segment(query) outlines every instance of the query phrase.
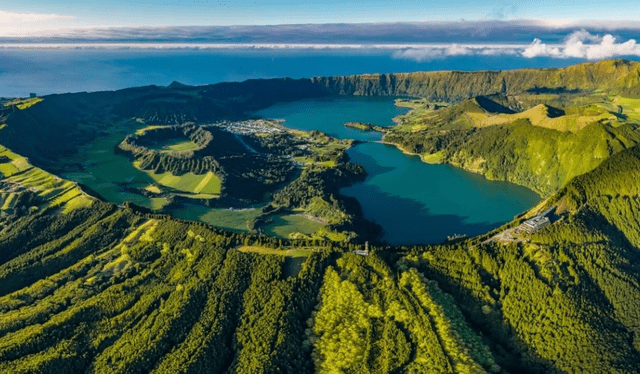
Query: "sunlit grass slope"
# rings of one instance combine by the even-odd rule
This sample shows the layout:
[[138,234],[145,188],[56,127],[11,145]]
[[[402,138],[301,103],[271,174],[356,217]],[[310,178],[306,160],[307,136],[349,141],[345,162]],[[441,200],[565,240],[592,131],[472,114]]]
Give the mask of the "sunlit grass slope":
[[0,197],[2,210],[15,208],[14,203],[22,194],[33,194],[36,198],[33,202],[42,208],[50,206],[60,206],[64,208],[62,212],[67,213],[76,208],[91,206],[94,199],[85,194],[76,184],[48,173],[29,164],[27,159],[12,152],[7,148],[0,146],[0,181],[3,185],[3,191]]
[[187,173],[183,175],[176,176],[168,172],[157,174],[151,171],[147,171],[147,174],[159,184],[163,186],[169,187],[179,191],[197,194],[219,194],[221,186],[219,177],[211,172],[207,172],[206,174],[199,174]]
[[32,97],[34,98],[17,99],[11,100],[4,103],[4,107],[14,106],[18,108],[20,110],[24,110],[38,103],[43,101],[44,99],[40,97]]
[[[399,125],[389,129],[383,141],[396,145],[406,152],[420,155],[424,161],[434,163],[446,162],[484,175],[490,179],[506,180],[529,187],[544,196],[548,196],[562,187],[574,177],[592,170],[607,158],[640,142],[640,124],[634,120],[635,107],[640,105],[640,99],[624,98],[603,98],[602,94],[571,99],[587,104],[567,106],[563,109],[541,103],[519,112],[508,109],[488,98],[474,98],[449,106],[442,106],[438,109],[425,111],[421,108],[436,106],[423,101],[406,102],[418,110],[397,119]],[[618,113],[618,105],[622,106],[622,114]],[[497,97],[505,101],[511,100]]]

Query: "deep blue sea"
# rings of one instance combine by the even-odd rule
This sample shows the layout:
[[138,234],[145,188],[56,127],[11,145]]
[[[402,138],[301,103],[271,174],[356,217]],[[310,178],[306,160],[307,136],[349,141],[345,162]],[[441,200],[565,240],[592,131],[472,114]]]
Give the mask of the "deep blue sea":
[[86,49],[0,49],[0,97],[21,97],[33,92],[39,95],[70,92],[112,90],[136,86],[153,85],[168,85],[174,80],[185,84],[196,85],[215,83],[225,81],[241,81],[254,78],[291,77],[295,78],[319,76],[442,70],[494,70],[530,67],[562,67],[582,61],[577,59],[527,58],[515,56],[459,56],[423,61],[395,58],[392,50],[342,49],[304,49],[282,50],[262,49],[214,50],[210,49],[194,50]]

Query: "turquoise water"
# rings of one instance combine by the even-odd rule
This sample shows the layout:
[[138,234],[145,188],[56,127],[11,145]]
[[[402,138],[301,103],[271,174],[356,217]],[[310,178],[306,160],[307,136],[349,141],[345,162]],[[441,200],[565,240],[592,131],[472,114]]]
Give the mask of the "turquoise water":
[[392,119],[397,116],[408,112],[407,108],[398,107],[394,105],[394,99],[387,97],[359,97],[331,97],[308,99],[285,103],[279,103],[260,111],[255,112],[256,115],[267,118],[286,119],[285,126],[308,131],[318,130],[335,137],[353,139],[364,141],[378,141],[382,138],[379,132],[367,132],[343,126],[345,122],[354,121],[368,123],[381,126],[391,126],[395,125]]
[[341,138],[350,138],[366,141],[347,151],[352,161],[363,165],[368,173],[366,180],[341,190],[342,194],[358,198],[366,218],[380,224],[384,230],[383,239],[391,244],[439,243],[444,241],[448,235],[456,234],[479,235],[511,220],[513,216],[531,207],[540,201],[540,197],[532,191],[512,183],[487,180],[482,176],[447,165],[430,165],[422,162],[418,157],[405,155],[394,147],[378,143],[381,134],[346,128],[342,125],[348,121],[368,122],[379,125],[393,125],[391,118],[407,111],[395,106],[392,98],[329,98],[318,100],[306,100],[279,104],[255,113],[263,117],[286,119],[285,126],[306,130],[319,130]]

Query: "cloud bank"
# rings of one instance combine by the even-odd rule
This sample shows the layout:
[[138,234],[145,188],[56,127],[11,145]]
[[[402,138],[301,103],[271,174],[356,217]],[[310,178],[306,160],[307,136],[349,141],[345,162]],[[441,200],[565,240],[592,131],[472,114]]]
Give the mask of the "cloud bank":
[[593,35],[584,29],[573,33],[566,38],[563,46],[550,46],[545,44],[538,38],[534,39],[533,43],[522,52],[522,56],[527,58],[542,57],[571,58],[582,58],[590,60],[594,60],[625,56],[640,56],[640,48],[635,39],[630,39],[620,44],[613,35],[607,34],[601,37],[597,35]]
[[[594,22],[563,20],[462,21],[456,22],[379,23],[361,24],[303,24],[248,26],[128,27],[64,29],[53,31],[38,31],[28,36],[3,36],[2,31],[17,23],[39,25],[49,22],[62,22],[70,17],[53,14],[11,13],[0,11],[0,48],[58,48],[197,49],[316,49],[388,50],[394,58],[419,62],[456,56],[519,56],[525,58],[569,58],[593,60],[617,57],[640,57],[640,48],[635,39],[640,33],[640,22]],[[510,8],[496,8],[498,15],[511,12]]]
[[92,27],[49,30],[40,30],[23,37],[9,36],[0,33],[0,42],[76,43],[105,42],[114,43],[135,42],[156,43],[262,43],[299,44],[399,44],[530,44],[533,39],[544,35],[545,43],[562,44],[568,34],[583,29],[597,35],[612,34],[621,40],[636,38],[640,33],[640,22],[618,21],[613,22],[557,20],[493,20],[488,21],[426,22],[344,24],[298,24],[254,26],[248,25],[226,26],[110,27]]
[[454,44],[433,47],[415,48],[407,48],[393,53],[394,58],[413,60],[418,62],[455,56],[490,55],[517,55],[527,58],[545,57],[556,58],[574,58],[590,60],[596,60],[619,57],[640,57],[640,48],[635,39],[630,39],[624,42],[618,42],[616,37],[611,34],[606,34],[602,36],[592,34],[584,29],[573,32],[567,36],[562,44],[544,44],[541,39],[535,37],[531,44],[526,46],[516,46],[512,45],[492,46],[475,45],[469,46]]
[[500,45],[469,45],[452,44],[448,45],[404,48],[393,52],[393,57],[397,59],[405,59],[420,62],[457,56],[471,56],[475,55],[486,56],[511,55],[518,55],[520,50],[524,49],[526,46]]

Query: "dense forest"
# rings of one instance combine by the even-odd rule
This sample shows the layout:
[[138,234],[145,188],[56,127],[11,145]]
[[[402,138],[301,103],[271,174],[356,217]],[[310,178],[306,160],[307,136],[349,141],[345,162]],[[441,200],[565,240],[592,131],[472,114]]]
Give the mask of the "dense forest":
[[640,307],[639,207],[640,150],[636,147],[610,158],[593,171],[575,179],[546,203],[559,207],[560,220],[532,236],[531,241],[506,245],[476,240],[445,246],[383,247],[369,246],[369,256],[356,255],[363,245],[330,243],[314,240],[288,240],[227,232],[202,223],[187,222],[147,212],[130,205],[119,207],[93,199],[90,206],[62,206],[51,203],[60,197],[53,194],[45,199],[21,199],[28,209],[15,205],[1,214],[12,219],[3,221],[0,244],[0,306],[3,318],[0,324],[0,371],[13,373],[82,372],[336,372],[460,372],[570,372],[633,373],[640,364],[638,311]]
[[[302,80],[270,80],[200,87],[137,88],[111,93],[52,95],[28,107],[25,103],[5,105],[0,114],[0,197],[0,372],[21,373],[433,373],[636,373],[640,364],[640,147],[633,119],[594,121],[565,131],[547,127],[563,115],[585,115],[573,92],[605,88],[619,94],[635,95],[638,65],[630,62],[608,61],[559,69],[485,73],[421,73],[400,75]],[[107,130],[105,118],[118,122],[139,114],[137,127],[151,125],[160,118],[171,126],[192,120],[240,116],[243,101],[268,86],[308,88],[306,95],[376,93],[421,95],[429,103],[446,95],[449,102],[414,111],[411,124],[431,137],[443,136],[442,144],[424,142],[422,147],[441,147],[443,161],[480,169],[490,176],[526,183],[549,196],[531,211],[491,233],[446,245],[391,246],[318,238],[285,239],[227,231],[204,223],[184,221],[127,203],[118,206],[87,193],[80,185],[55,176],[55,156],[73,152],[82,142]],[[338,185],[363,177],[361,167],[350,163],[342,151],[348,144],[335,144],[337,152],[313,152],[295,161],[303,165],[297,181],[275,191],[266,212],[302,208],[335,224],[350,224],[348,213],[360,209],[338,194]],[[521,108],[509,103],[515,90],[555,94],[563,87],[547,119],[521,118],[500,124],[476,126],[480,117],[516,116],[539,104],[533,98]],[[554,222],[520,241],[502,242],[492,239],[495,234],[551,207]],[[127,142],[136,160],[150,154],[160,134],[152,131],[149,139],[131,137]],[[193,155],[207,147],[208,135],[199,129],[176,126],[170,130],[187,136],[194,144]],[[179,167],[191,172],[203,167],[179,163],[183,156],[169,154],[173,163],[148,162],[148,169]],[[250,108],[305,95],[296,89],[281,97],[258,99]],[[533,168],[535,156],[555,153],[554,164]],[[505,96],[465,101],[471,97],[505,91]],[[461,155],[485,159],[485,164],[466,164]],[[261,150],[270,144],[247,140],[250,147]],[[318,143],[331,141],[323,133],[313,133]],[[181,89],[185,106],[173,101]],[[393,88],[393,92],[374,91],[375,87]],[[539,153],[526,153],[537,144]]]

